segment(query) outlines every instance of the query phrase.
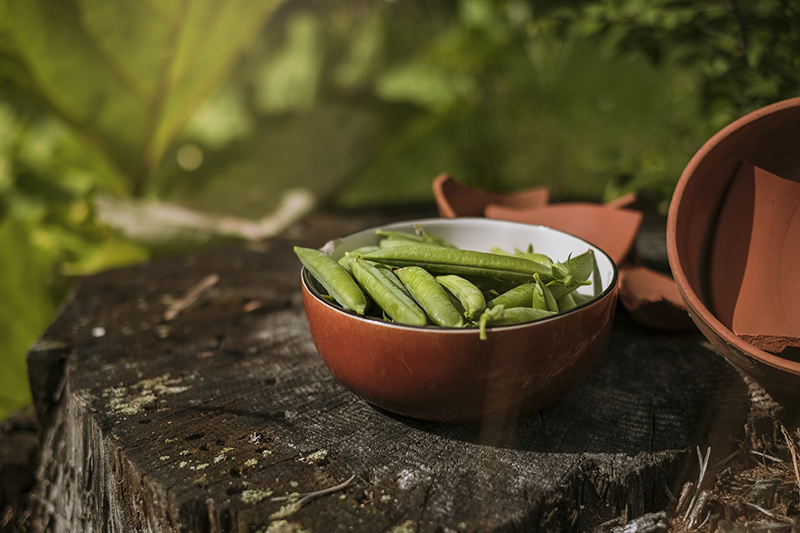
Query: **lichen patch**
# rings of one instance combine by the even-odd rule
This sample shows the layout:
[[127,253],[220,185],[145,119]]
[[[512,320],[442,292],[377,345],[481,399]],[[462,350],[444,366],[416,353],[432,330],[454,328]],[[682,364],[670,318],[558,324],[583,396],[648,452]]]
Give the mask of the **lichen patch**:
[[183,378],[171,378],[168,373],[154,378],[144,379],[129,387],[111,387],[104,390],[102,394],[112,411],[131,416],[139,413],[150,405],[155,405],[162,397],[182,393],[191,387],[182,384]]

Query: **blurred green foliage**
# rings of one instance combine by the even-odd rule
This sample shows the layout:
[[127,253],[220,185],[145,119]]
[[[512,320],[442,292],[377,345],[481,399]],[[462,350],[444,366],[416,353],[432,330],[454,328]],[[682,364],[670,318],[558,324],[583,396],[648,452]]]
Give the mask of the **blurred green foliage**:
[[[797,0],[583,0],[462,0],[455,2],[424,0],[233,0],[129,0],[121,3],[98,0],[0,0],[0,417],[29,400],[24,360],[27,347],[41,334],[76,277],[183,249],[214,240],[199,227],[190,242],[186,228],[161,228],[171,239],[154,242],[151,233],[135,232],[143,216],[131,207],[173,202],[200,212],[257,219],[275,209],[283,191],[297,186],[311,190],[323,206],[342,209],[431,200],[430,182],[443,171],[464,182],[501,191],[546,184],[555,199],[607,200],[634,190],[664,211],[683,166],[708,137],[738,116],[774,101],[796,96],[800,87],[800,11]],[[110,214],[102,209],[104,197],[116,199]]]

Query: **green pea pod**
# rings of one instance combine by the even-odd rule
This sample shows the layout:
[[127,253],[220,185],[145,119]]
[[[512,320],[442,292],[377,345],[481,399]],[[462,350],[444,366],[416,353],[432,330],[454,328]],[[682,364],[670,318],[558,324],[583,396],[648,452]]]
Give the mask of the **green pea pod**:
[[487,337],[486,328],[492,326],[511,325],[530,322],[555,315],[556,312],[526,307],[519,307],[506,309],[503,305],[499,305],[493,308],[488,309],[482,314],[479,320],[479,338],[484,341]]
[[415,266],[409,266],[398,269],[395,273],[412,295],[414,299],[424,310],[433,323],[445,327],[463,327],[463,321],[461,315],[457,309],[451,302],[443,286],[437,282],[435,278],[423,268]]
[[571,292],[558,299],[557,302],[558,311],[563,312],[572,309],[578,305],[574,297],[572,296],[576,293]]
[[501,317],[493,322],[492,325],[509,325],[530,322],[555,315],[557,312],[531,308],[521,307],[505,309]]
[[494,307],[488,308],[483,312],[479,318],[479,338],[482,340],[486,340],[487,336],[486,330],[489,325],[496,320],[499,320],[503,315],[505,309],[502,304]]
[[531,303],[533,308],[549,311],[558,311],[558,305],[557,300],[550,289],[538,276],[534,276],[535,280]]
[[600,295],[602,291],[602,287],[601,276],[596,260],[593,265],[592,278],[593,292],[593,296],[596,297]]
[[501,294],[487,302],[487,307],[492,308],[498,305],[503,305],[505,309],[517,307],[532,307],[532,301],[534,290],[536,286],[536,282],[527,282],[519,285]]
[[420,242],[413,240],[398,238],[384,238],[379,241],[379,247],[382,248],[402,247],[413,246],[434,246],[426,242]]
[[379,228],[374,232],[380,242],[385,240],[404,241],[408,241],[409,243],[420,244],[424,242],[422,238],[418,234],[382,229]]
[[558,262],[553,265],[553,274],[555,279],[562,279],[569,277],[578,282],[584,282],[588,281],[593,271],[595,264],[594,251],[590,249],[585,252],[577,256],[569,256],[566,262]]
[[430,232],[420,224],[415,224],[415,228],[416,234],[420,236],[423,241],[429,244],[449,248],[457,248],[455,245],[444,239]]
[[550,257],[544,254],[531,252],[519,252],[515,254],[516,257],[520,257],[551,267],[555,264]]
[[394,267],[419,266],[435,274],[453,274],[465,276],[482,276],[515,281],[528,282],[534,274],[539,274],[544,279],[551,280],[553,275],[551,268],[525,259],[486,252],[430,246],[401,246],[403,247],[385,248],[361,256],[368,260],[383,263]]
[[419,245],[436,246],[440,246],[431,239],[421,235],[397,231],[379,229],[375,231],[378,238],[379,248],[389,248],[399,246]]
[[554,263],[550,257],[544,254],[533,252],[533,245],[529,245],[527,249],[524,251],[518,248],[515,248],[513,253],[507,252],[496,246],[491,249],[491,252],[510,256],[523,258],[540,263],[548,267],[552,267]]
[[361,255],[352,259],[351,266],[354,277],[372,299],[393,321],[403,324],[422,326],[427,324],[427,318],[425,312],[414,300],[410,298],[383,274],[379,270],[378,266],[366,260]]
[[344,256],[338,260],[338,263],[350,272],[350,262],[352,257],[358,255],[371,251],[379,250],[379,247],[372,245],[360,247],[351,251],[345,252]]
[[577,306],[582,305],[592,300],[595,296],[584,295],[577,292],[571,292],[570,295]]
[[591,285],[591,281],[579,281],[569,275],[562,279],[554,280],[548,283],[547,286],[552,294],[557,300],[574,291],[580,286]]
[[367,301],[363,292],[349,272],[327,254],[319,250],[295,246],[294,251],[301,262],[311,274],[340,305],[347,310],[363,315],[366,309]]
[[570,256],[566,262],[554,264],[553,269],[554,279],[548,285],[554,297],[558,300],[581,286],[593,284],[589,279],[593,272],[595,267],[594,252],[591,249],[584,253],[574,257]]
[[436,281],[446,288],[460,302],[465,318],[472,320],[476,318],[482,313],[486,306],[485,298],[482,291],[475,285],[462,277],[454,275],[443,275],[435,277]]
[[380,265],[376,265],[377,271],[384,276],[387,280],[393,284],[411,299],[413,299],[413,295],[394,272],[390,269],[384,266]]

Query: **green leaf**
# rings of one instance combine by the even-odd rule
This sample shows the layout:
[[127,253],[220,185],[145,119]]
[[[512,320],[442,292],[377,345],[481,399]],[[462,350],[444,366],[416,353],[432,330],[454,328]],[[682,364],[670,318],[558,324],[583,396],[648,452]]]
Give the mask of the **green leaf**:
[[265,21],[285,0],[237,0],[226,2],[211,0],[132,0],[120,3],[100,0],[66,0],[57,2],[27,0],[7,2],[8,28],[18,52],[35,81],[42,97],[65,119],[84,134],[129,179],[131,190],[142,193],[147,180],[167,149],[201,103],[222,78]]
[[42,333],[54,316],[54,305],[53,298],[48,289],[53,258],[50,254],[43,253],[32,244],[27,225],[19,222],[0,223],[0,301],[0,373],[0,420],[31,400],[25,359],[29,347]]
[[324,44],[322,38],[322,23],[317,17],[308,13],[300,13],[289,20],[287,31],[287,41],[280,51],[263,66],[256,82],[256,101],[260,110],[267,113],[280,113],[296,111],[309,111],[315,103],[323,59]]

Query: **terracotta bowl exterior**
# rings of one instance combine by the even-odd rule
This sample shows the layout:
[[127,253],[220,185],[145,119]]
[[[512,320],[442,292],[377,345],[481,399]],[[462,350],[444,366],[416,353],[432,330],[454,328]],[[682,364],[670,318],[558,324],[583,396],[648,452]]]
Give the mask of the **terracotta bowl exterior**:
[[[728,276],[721,267],[710,267],[714,237],[726,233],[728,229],[719,227],[720,213],[732,182],[742,164],[753,165],[786,180],[800,182],[800,151],[796,140],[800,138],[800,97],[771,105],[742,117],[716,134],[693,157],[682,174],[671,201],[668,217],[667,240],[668,256],[675,281],[692,319],[709,341],[734,365],[749,375],[771,393],[781,397],[796,397],[800,391],[800,363],[755,347],[734,334],[719,299],[727,293],[718,289],[725,281],[719,276]],[[751,311],[771,313],[778,302],[765,297],[737,304],[751,306]],[[769,234],[753,235],[739,234],[740,238],[756,242],[770,238]],[[779,253],[784,242],[770,242],[767,247]],[[726,290],[736,296],[736,280],[731,280]],[[799,286],[795,275],[793,285],[784,289],[797,291]],[[773,276],[772,272],[763,272],[756,275]],[[738,260],[732,252],[728,262]],[[713,263],[723,265],[726,261],[718,259]],[[789,211],[785,216],[791,219],[795,214]]]
[[[373,405],[397,414],[425,420],[448,422],[469,422],[513,416],[538,409],[556,400],[582,380],[594,365],[606,343],[612,322],[617,294],[618,276],[616,266],[603,251],[575,237],[546,227],[477,218],[457,218],[402,222],[383,227],[394,230],[411,230],[412,224],[419,223],[434,233],[463,248],[488,251],[494,244],[508,250],[533,244],[535,250],[550,255],[555,260],[565,260],[570,252],[577,254],[591,248],[595,252],[601,283],[600,294],[587,304],[551,318],[520,325],[490,328],[486,340],[480,340],[478,329],[406,326],[358,316],[344,311],[322,299],[307,271],[302,271],[302,292],[308,324],[315,344],[324,362],[334,377],[346,388]],[[374,227],[327,244],[323,249],[337,259],[346,251],[374,241]]]

